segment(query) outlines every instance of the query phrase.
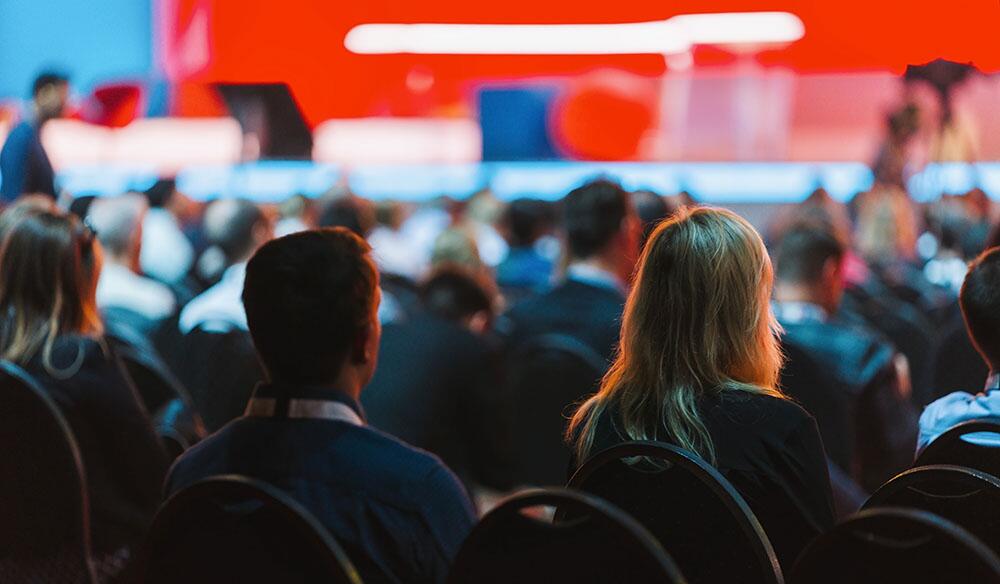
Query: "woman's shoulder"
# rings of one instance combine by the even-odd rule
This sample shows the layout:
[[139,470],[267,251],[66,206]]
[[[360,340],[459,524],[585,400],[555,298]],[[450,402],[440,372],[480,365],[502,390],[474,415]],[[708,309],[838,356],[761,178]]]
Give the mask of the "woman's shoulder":
[[813,423],[811,414],[791,399],[767,394],[744,391],[724,390],[715,396],[706,412],[707,417],[716,421],[727,421],[743,426],[756,428],[760,431],[775,432],[785,434],[795,431],[804,424]]

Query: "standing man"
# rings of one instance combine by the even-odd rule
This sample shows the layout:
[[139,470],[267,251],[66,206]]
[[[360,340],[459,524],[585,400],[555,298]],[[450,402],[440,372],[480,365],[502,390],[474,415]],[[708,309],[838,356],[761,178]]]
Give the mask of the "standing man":
[[41,127],[48,121],[62,116],[68,99],[69,89],[68,78],[58,73],[46,72],[37,77],[32,87],[33,108],[31,113],[11,130],[0,153],[0,201],[8,205],[24,193],[39,193],[49,195],[54,199],[57,195],[54,182],[54,171],[40,140]]

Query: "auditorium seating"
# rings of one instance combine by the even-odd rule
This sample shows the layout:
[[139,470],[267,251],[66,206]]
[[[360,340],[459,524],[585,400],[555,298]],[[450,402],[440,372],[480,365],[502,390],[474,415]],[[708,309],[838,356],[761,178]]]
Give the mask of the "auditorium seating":
[[918,454],[915,466],[923,466],[939,464],[958,465],[980,470],[994,476],[1000,476],[1000,420],[990,419],[967,421],[957,425],[935,439]]

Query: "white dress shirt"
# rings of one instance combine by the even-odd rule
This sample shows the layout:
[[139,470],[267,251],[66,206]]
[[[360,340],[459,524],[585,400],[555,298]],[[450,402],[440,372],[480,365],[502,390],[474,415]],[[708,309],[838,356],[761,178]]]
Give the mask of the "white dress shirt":
[[169,317],[174,311],[176,302],[173,293],[163,284],[135,273],[127,267],[107,261],[102,269],[96,292],[96,298],[99,309],[118,308],[129,310],[151,320],[159,320]]
[[140,255],[140,264],[143,272],[162,282],[173,283],[181,281],[187,274],[193,262],[194,250],[192,245],[180,228],[173,214],[166,210],[152,207],[145,215],[142,227],[142,241]]
[[246,269],[246,263],[239,263],[229,267],[224,273],[221,280],[216,284],[192,300],[180,313],[179,326],[182,333],[186,334],[199,327],[206,331],[222,333],[234,329],[249,330],[242,300],[242,295]]
[[[983,418],[1000,417],[1000,375],[994,373],[989,376],[983,392],[975,395],[965,392],[954,392],[942,397],[928,405],[920,417],[917,451],[921,451],[936,438],[951,428],[963,422]],[[961,438],[971,443],[995,447],[1000,446],[1000,435],[986,432],[967,434]]]

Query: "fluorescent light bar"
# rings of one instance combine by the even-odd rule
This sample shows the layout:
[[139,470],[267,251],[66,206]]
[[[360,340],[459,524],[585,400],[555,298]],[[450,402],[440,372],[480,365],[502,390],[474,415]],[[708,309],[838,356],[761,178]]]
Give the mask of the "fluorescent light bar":
[[804,25],[796,15],[785,12],[759,12],[679,15],[663,21],[614,24],[552,24],[514,25],[492,24],[362,24],[351,29],[343,40],[347,49],[358,54],[586,54],[676,54],[688,52],[693,44],[753,44],[786,43],[800,39],[804,33]]

